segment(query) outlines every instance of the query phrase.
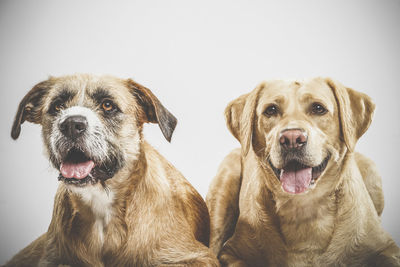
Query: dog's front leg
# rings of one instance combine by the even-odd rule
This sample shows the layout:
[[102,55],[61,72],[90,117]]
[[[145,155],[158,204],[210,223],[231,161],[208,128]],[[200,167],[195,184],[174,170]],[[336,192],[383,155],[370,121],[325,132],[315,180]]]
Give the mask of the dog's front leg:
[[48,240],[42,256],[37,266],[44,267],[70,267],[73,265],[70,263],[66,263],[64,259],[63,261],[62,258],[59,251],[60,251],[57,245],[57,241],[56,240],[52,238],[52,239]]
[[[232,238],[227,241],[221,250],[218,256],[218,258],[221,264],[221,266],[226,267],[249,267],[253,265],[247,265],[245,261],[244,261],[242,257],[247,254],[246,253],[246,252],[250,252],[252,249],[246,246],[246,247],[240,246],[242,245],[246,243],[247,242],[243,242],[239,241],[241,236],[235,235]],[[243,253],[243,255],[240,254]]]
[[[250,238],[255,236],[254,229],[249,225],[245,219],[239,218],[235,231],[234,235],[225,243],[220,252],[218,256],[221,266],[238,267],[249,267],[260,266],[259,262],[261,262],[260,255],[266,256],[265,254],[260,252],[257,248],[257,240]],[[265,266],[265,264],[261,265],[261,266]]]
[[213,267],[219,267],[220,265],[220,264],[216,257],[209,255],[211,256],[196,259],[196,260],[186,265],[188,267],[198,267],[202,266]]
[[223,249],[220,254],[218,258],[219,258],[222,267],[246,267],[248,266],[245,262],[238,258],[236,256],[225,249]]
[[160,267],[219,267],[220,265],[217,259],[214,261],[197,261],[189,263],[181,263],[167,264],[157,265]]
[[67,265],[61,264],[59,259],[52,253],[48,253],[48,251],[47,250],[41,259],[38,264],[38,266],[43,267],[65,267],[70,265]]
[[369,263],[370,266],[394,267],[399,267],[400,265],[400,248],[392,241],[393,242],[391,245],[375,256],[373,258]]
[[212,251],[203,245],[196,247],[191,247],[194,250],[180,251],[181,255],[177,257],[171,257],[171,254],[167,255],[168,261],[164,261],[156,266],[163,267],[219,267],[220,263],[216,257],[212,252]]
[[247,267],[248,265],[243,261],[239,259],[234,256],[226,254],[224,254],[219,257],[221,264],[221,266],[225,267]]
[[219,267],[220,265],[219,261],[217,260],[215,256],[210,255],[209,257],[207,256],[202,257],[187,261],[179,263],[172,263],[157,265],[160,267]]

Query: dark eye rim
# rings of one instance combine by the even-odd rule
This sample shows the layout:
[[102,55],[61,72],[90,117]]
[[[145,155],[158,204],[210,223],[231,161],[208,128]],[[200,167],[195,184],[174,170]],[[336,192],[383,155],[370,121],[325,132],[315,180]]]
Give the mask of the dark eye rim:
[[270,117],[278,115],[280,111],[278,106],[275,104],[271,104],[265,109],[264,114],[268,117]]
[[[312,103],[311,108],[311,113],[317,115],[323,115],[327,113],[328,111],[326,107],[321,103],[317,102],[313,102],[315,103]],[[319,107],[321,108],[316,108]]]
[[53,102],[50,107],[48,112],[52,115],[54,115],[58,113],[63,109],[65,108],[65,102],[61,100],[57,100]]

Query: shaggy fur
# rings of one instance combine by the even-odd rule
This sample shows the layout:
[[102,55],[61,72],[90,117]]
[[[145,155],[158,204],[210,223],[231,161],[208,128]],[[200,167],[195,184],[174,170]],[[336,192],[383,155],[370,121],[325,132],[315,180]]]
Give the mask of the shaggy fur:
[[[209,229],[209,216],[205,203],[197,192],[176,169],[142,138],[142,127],[145,122],[158,123],[166,139],[170,140],[176,124],[175,118],[148,89],[133,81],[107,76],[74,75],[56,78],[53,77],[37,85],[24,97],[18,109],[12,131],[12,138],[17,139],[20,133],[21,125],[25,120],[42,125],[45,149],[52,164],[58,169],[70,147],[77,147],[86,153],[97,164],[87,181],[75,180],[59,176],[61,181],[55,198],[53,214],[48,231],[11,259],[5,266],[56,266],[60,265],[79,266],[219,266],[218,261],[208,247]],[[89,123],[84,137],[71,141],[60,132],[60,126],[69,116],[83,115]],[[112,101],[114,109],[107,113],[103,106],[106,100]]]
[[[316,78],[302,81],[276,81],[264,82],[251,92],[240,97],[230,103],[225,112],[228,128],[241,144],[241,149],[234,150],[223,161],[210,187],[206,200],[210,213],[211,225],[210,246],[224,266],[400,266],[400,249],[380,225],[380,218],[383,208],[383,196],[380,177],[373,162],[354,150],[357,141],[369,127],[375,106],[368,96],[346,87],[330,79]],[[301,159],[307,166],[316,167],[328,159],[326,167],[316,181],[304,193],[292,194],[283,189],[278,171],[285,167],[285,159],[280,139],[283,132],[289,129],[300,129],[309,138],[302,150]]]

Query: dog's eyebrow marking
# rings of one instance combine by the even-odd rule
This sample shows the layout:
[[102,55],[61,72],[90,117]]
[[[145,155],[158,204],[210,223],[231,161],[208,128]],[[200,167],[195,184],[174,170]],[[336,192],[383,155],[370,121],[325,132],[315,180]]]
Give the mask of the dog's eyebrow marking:
[[304,94],[300,99],[300,101],[305,102],[318,102],[322,104],[323,104],[327,101],[324,101],[324,100],[320,98],[315,96],[315,95],[308,93]]
[[114,99],[114,98],[108,91],[103,88],[97,88],[94,92],[90,94],[90,97],[96,101],[97,103],[101,103],[102,101],[103,100],[107,98],[108,99]]
[[271,104],[273,104],[282,105],[285,101],[285,97],[283,96],[276,96],[276,98],[275,96],[271,102]]
[[72,99],[76,94],[76,92],[71,91],[67,89],[62,89],[62,90],[59,94],[54,97],[53,96],[52,103],[58,100],[64,102],[66,102]]

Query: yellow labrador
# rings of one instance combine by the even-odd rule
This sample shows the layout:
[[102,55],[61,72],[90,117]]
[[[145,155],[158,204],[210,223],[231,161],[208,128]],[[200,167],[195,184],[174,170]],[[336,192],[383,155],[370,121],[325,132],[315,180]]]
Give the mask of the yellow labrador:
[[223,266],[400,266],[400,250],[392,239],[381,227],[379,217],[383,209],[383,196],[380,178],[372,161],[353,151],[357,141],[369,127],[375,106],[368,96],[346,87],[330,79],[316,78],[302,81],[275,81],[265,82],[249,93],[241,96],[229,104],[225,112],[228,128],[241,144],[241,149],[234,150],[226,157],[210,187],[207,197],[207,202],[211,218],[211,235],[210,246],[218,256]]

